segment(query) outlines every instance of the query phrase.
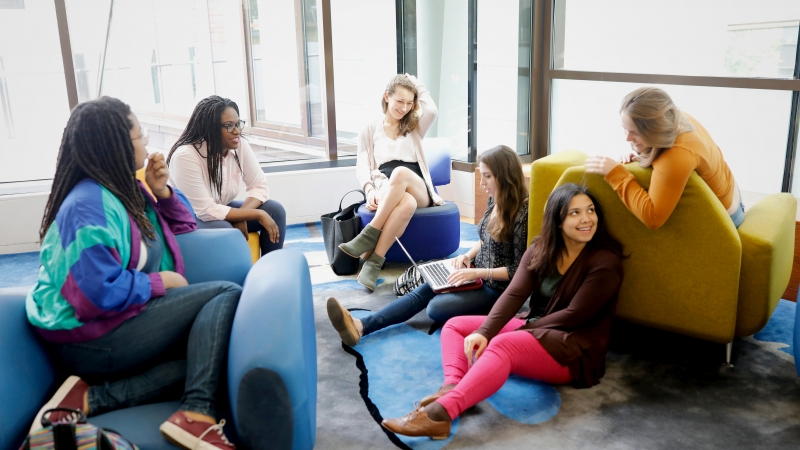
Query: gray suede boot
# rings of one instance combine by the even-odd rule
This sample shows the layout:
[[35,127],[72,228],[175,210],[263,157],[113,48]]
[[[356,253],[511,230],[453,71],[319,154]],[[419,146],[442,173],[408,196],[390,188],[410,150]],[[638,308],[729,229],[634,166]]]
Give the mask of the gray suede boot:
[[375,290],[378,277],[385,261],[385,257],[378,256],[377,254],[373,253],[364,263],[359,274],[357,281],[362,285],[373,291]]
[[381,234],[381,230],[374,228],[368,223],[367,226],[353,239],[349,242],[338,245],[342,251],[352,257],[357,258],[365,252],[373,250],[375,247]]

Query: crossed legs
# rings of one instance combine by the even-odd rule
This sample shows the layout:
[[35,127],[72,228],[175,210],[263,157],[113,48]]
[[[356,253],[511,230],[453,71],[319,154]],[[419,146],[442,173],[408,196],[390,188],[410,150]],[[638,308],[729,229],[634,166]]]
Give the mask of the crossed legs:
[[393,171],[388,183],[382,187],[379,193],[377,213],[369,225],[354,239],[348,243],[339,246],[346,253],[352,256],[356,256],[371,252],[360,273],[358,279],[360,283],[371,290],[375,289],[380,270],[385,260],[386,253],[394,242],[395,237],[401,237],[416,209],[430,206],[430,197],[424,181],[412,171],[404,167],[398,167]]

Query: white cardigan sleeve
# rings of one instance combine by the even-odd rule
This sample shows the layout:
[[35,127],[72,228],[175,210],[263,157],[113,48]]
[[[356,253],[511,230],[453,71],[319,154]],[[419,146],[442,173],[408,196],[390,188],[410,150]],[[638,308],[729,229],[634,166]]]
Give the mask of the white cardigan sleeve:
[[242,168],[242,176],[246,187],[247,197],[251,197],[265,203],[269,198],[269,192],[265,174],[262,169],[249,143],[242,140],[238,151]]
[[172,158],[169,165],[169,184],[176,187],[183,192],[190,202],[195,214],[199,220],[206,221],[224,220],[231,208],[229,206],[217,203],[212,194],[212,190],[206,174],[207,168],[203,163],[204,161],[192,147],[188,146],[177,149]]
[[370,166],[371,149],[369,148],[372,138],[368,139],[368,133],[375,128],[371,125],[367,125],[358,136],[356,167],[356,175],[362,190],[364,191],[365,195],[376,188],[372,181]]

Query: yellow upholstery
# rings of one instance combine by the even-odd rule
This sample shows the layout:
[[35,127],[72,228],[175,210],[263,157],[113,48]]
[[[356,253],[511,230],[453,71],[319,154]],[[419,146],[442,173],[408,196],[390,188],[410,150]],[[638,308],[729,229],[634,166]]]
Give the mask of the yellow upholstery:
[[261,255],[260,252],[260,248],[259,233],[255,232],[250,232],[248,235],[248,243],[251,253],[252,262],[255,264],[259,259]]
[[796,210],[797,199],[791,194],[784,193],[769,195],[748,209],[744,221],[738,230],[742,245],[742,275],[740,280],[736,335],[743,336],[754,334],[766,325],[790,280],[794,253]]
[[[256,232],[252,232],[248,234],[248,244],[250,248],[252,261],[254,263],[258,261],[260,257],[260,249],[259,234]],[[152,193],[149,187],[145,181],[145,169],[143,168],[136,171],[136,178],[141,180],[147,190]]]
[[136,178],[141,181],[147,190],[152,194],[152,191],[147,183],[146,184],[145,177],[145,169],[144,167],[136,171]]
[[[597,198],[605,212],[609,229],[623,244],[630,257],[624,261],[625,276],[616,315],[629,321],[720,343],[730,342],[734,335],[751,334],[765,325],[788,282],[793,257],[795,200],[791,195],[778,194],[767,198],[748,211],[741,238],[724,208],[701,178],[695,174],[690,177],[680,202],[667,222],[659,230],[651,231],[630,213],[601,175],[585,174],[583,165],[586,155],[575,151],[567,151],[537,160],[532,167],[529,237],[535,236],[539,231],[546,198],[554,187],[567,183],[585,183]],[[644,188],[649,187],[651,171],[634,163],[626,166]],[[740,272],[747,281],[740,286]],[[746,254],[742,264],[743,240]]]
[[529,212],[528,235],[528,245],[540,231],[544,210],[544,206],[550,194],[566,169],[575,166],[582,166],[588,156],[581,152],[572,150],[568,150],[534,161],[530,170]]

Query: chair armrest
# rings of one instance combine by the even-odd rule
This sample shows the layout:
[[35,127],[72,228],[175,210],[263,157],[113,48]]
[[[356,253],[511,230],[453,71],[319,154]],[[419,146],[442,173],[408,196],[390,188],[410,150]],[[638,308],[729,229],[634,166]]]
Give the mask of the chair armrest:
[[28,432],[32,421],[41,405],[45,403],[52,392],[56,378],[56,373],[44,347],[39,341],[35,331],[28,321],[25,309],[25,299],[31,286],[0,289],[0,365],[0,421],[3,425],[0,429],[0,450],[16,450]]
[[234,421],[239,427],[238,408],[239,387],[243,377],[253,369],[262,368],[276,372],[285,382],[291,401],[294,419],[293,432],[293,449],[311,449],[315,441],[317,388],[316,335],[315,330],[312,291],[308,264],[303,254],[295,250],[284,249],[271,252],[260,259],[253,267],[247,277],[234,320],[229,347],[228,368],[229,394]]
[[190,284],[208,281],[229,281],[242,285],[252,265],[250,249],[246,240],[242,238],[242,233],[236,229],[203,229],[176,236],[186,266],[186,279]]
[[433,185],[438,186],[450,184],[451,179],[451,155],[450,151],[451,145],[451,140],[446,138],[427,138],[423,140],[423,146],[425,157],[427,162]]
[[786,288],[790,279],[793,261],[797,201],[792,194],[782,193],[768,196],[749,208],[738,231],[742,245],[742,258],[739,290],[736,335],[745,336],[756,333],[766,325]]

